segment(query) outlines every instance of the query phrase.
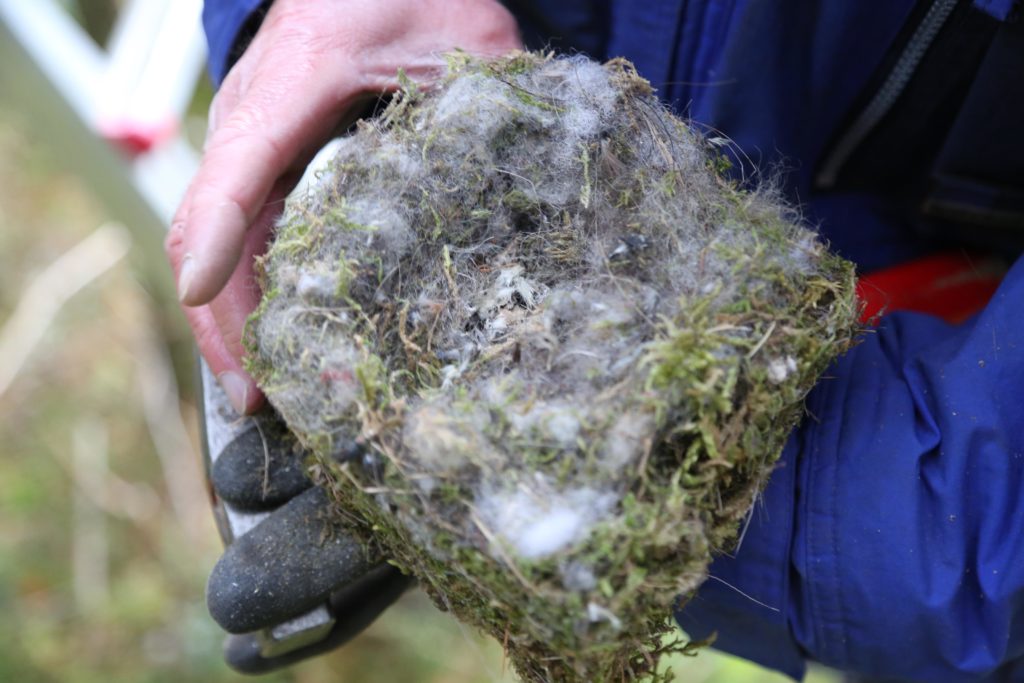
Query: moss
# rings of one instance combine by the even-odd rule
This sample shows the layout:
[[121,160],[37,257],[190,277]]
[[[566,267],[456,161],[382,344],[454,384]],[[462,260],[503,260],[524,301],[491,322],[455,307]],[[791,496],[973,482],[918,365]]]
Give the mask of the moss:
[[[499,639],[522,678],[531,681],[669,680],[656,666],[666,651],[694,652],[701,644],[672,639],[671,609],[700,586],[714,553],[727,551],[801,412],[804,395],[857,331],[852,267],[829,252],[768,187],[746,191],[725,175],[729,164],[715,145],[661,107],[630,64],[522,53],[499,61],[480,61],[459,53],[449,58],[450,74],[430,91],[407,86],[379,118],[359,125],[311,194],[291,202],[261,268],[265,297],[246,330],[251,369],[295,434],[314,454],[319,481],[339,504],[339,519],[405,571],[415,573],[436,604]],[[338,461],[356,440],[365,456]]]

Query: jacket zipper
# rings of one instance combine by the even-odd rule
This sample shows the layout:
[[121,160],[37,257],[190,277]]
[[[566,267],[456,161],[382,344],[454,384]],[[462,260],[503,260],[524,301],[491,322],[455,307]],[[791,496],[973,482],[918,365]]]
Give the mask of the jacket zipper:
[[957,0],[934,0],[921,22],[915,30],[887,77],[870,101],[839,138],[819,168],[815,179],[818,188],[829,188],[834,186],[843,167],[857,148],[886,115],[909,83],[921,60],[955,7]]

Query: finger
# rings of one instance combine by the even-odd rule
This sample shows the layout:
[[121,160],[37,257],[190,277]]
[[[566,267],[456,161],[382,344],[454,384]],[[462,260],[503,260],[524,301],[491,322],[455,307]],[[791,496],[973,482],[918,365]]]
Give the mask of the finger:
[[[223,337],[214,314],[208,306],[196,307],[182,306],[183,310],[196,342],[199,351],[218,380],[236,411],[241,415],[250,413],[258,409],[263,403],[263,396],[241,365],[241,354],[230,350]],[[164,244],[165,251],[175,276],[178,277],[181,268],[183,252],[184,216],[188,214],[191,201],[191,192],[186,192],[173,220]]]
[[276,221],[282,212],[285,198],[295,182],[293,173],[278,181],[268,197],[268,201],[254,221],[244,238],[242,254],[231,277],[223,289],[209,304],[228,351],[237,358],[241,359],[245,352],[242,336],[247,318],[259,304],[261,293],[255,276],[254,267],[256,258],[265,253]]
[[333,590],[361,578],[380,560],[370,548],[366,548],[355,538],[332,527],[328,510],[331,504],[322,488],[314,487],[292,499],[251,530],[237,538],[227,549],[210,574],[207,586],[207,606],[215,621],[229,633],[248,633],[299,615],[323,603]]
[[332,613],[336,620],[330,631],[323,639],[293,650],[274,656],[265,655],[265,640],[258,634],[229,635],[224,648],[225,659],[229,666],[239,672],[249,674],[267,673],[328,652],[346,643],[363,631],[412,585],[414,579],[404,575],[392,566],[382,563],[340,591],[343,599],[340,606],[334,593],[331,598]]
[[235,270],[246,243],[246,233],[257,217],[277,179],[296,165],[300,156],[313,143],[326,139],[339,116],[355,98],[353,89],[340,94],[330,83],[356,83],[346,74],[332,74],[300,69],[292,81],[275,75],[256,84],[211,136],[199,171],[191,186],[192,201],[183,232],[183,250],[178,282],[179,297],[187,306],[209,303],[224,286]]
[[[225,372],[231,372],[220,380],[229,396],[234,392],[236,396],[232,401],[236,408],[243,405],[246,415],[262,405],[263,396],[254,379],[244,369],[241,360],[245,354],[243,335],[248,318],[258,305],[262,294],[257,283],[254,271],[255,258],[265,253],[274,223],[281,212],[285,196],[294,184],[294,175],[288,175],[279,181],[271,193],[267,204],[254,222],[254,226],[245,236],[242,255],[230,279],[223,289],[206,308],[211,315],[219,337],[217,341],[233,359],[232,367]],[[229,382],[232,389],[226,388]]]
[[181,259],[184,253],[184,230],[191,203],[191,186],[186,191],[172,219],[170,227],[164,241],[164,250],[172,270],[172,275],[177,282]]
[[264,399],[263,395],[243,368],[239,359],[231,353],[225,343],[212,312],[208,306],[182,308],[195,337],[198,349],[218,381],[236,412],[240,415],[250,414],[256,411],[263,405]]
[[219,498],[238,510],[255,512],[271,510],[283,504],[312,486],[303,464],[305,452],[297,449],[284,424],[274,417],[262,412],[252,417],[252,425],[233,438],[217,456],[210,469],[210,481]]

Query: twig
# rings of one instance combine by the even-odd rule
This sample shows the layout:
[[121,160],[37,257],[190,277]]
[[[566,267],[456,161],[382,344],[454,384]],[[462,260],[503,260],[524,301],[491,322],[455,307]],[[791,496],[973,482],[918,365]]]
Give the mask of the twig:
[[131,239],[127,230],[119,224],[106,223],[55,260],[30,282],[23,292],[13,313],[0,331],[0,398],[4,395],[39,343],[46,331],[67,301],[123,259],[130,249]]
[[208,507],[200,464],[201,460],[182,417],[177,382],[170,356],[163,342],[154,332],[160,328],[152,315],[152,306],[142,288],[137,288],[138,295],[132,298],[128,318],[124,323],[137,332],[132,339],[134,358],[136,362],[136,377],[143,415],[155,450],[159,460],[171,507],[186,538],[195,546],[199,546],[209,538],[203,532],[209,520]]
[[746,358],[749,360],[752,359],[768,340],[775,329],[776,325],[776,321],[771,321],[771,322],[767,330],[755,345],[747,354]]
[[256,419],[252,421],[261,440],[264,457],[264,467],[262,483],[262,496],[264,500],[268,497],[270,488],[269,475],[269,471],[271,466],[270,459],[270,454],[267,440],[260,424],[260,420]]
[[73,429],[72,448],[73,505],[71,563],[73,593],[77,607],[84,613],[88,613],[104,605],[109,599],[109,538],[103,511],[93,501],[107,497],[106,478],[108,470],[108,433],[105,424],[96,418],[83,418]]

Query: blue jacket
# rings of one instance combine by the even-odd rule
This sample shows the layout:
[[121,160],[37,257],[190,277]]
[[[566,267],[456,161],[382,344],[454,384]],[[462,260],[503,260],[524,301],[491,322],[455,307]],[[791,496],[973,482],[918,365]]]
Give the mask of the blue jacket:
[[[862,343],[837,362],[807,399],[808,418],[791,437],[768,487],[756,505],[739,549],[711,565],[711,578],[677,617],[691,637],[718,631],[716,646],[799,678],[807,659],[885,679],[940,681],[1024,679],[1024,627],[1024,314],[1024,263],[1017,262],[981,315],[955,326],[921,314],[891,313]],[[745,169],[785,167],[786,190],[833,246],[867,272],[922,256],[942,246],[915,212],[922,184],[908,180],[921,170],[900,167],[907,159],[954,164],[955,151],[899,153],[876,170],[855,155],[837,182],[821,183],[821,166],[859,109],[870,104],[871,85],[901,53],[892,48],[915,37],[907,32],[927,19],[920,6],[940,11],[946,2],[807,0],[614,0],[512,1],[528,40],[585,51],[597,58],[627,56],[677,110],[730,136],[752,160]],[[223,78],[233,43],[259,0],[208,0],[204,11],[214,80]],[[961,1],[952,23],[983,32],[1013,25],[1014,0]],[[1017,191],[1024,187],[1024,162],[1005,145],[1024,136],[1023,120],[999,134],[1003,143],[972,139],[967,150],[985,148],[987,163],[1007,169]],[[904,108],[898,141],[926,134],[941,115]],[[969,48],[954,42],[950,60],[928,89],[943,89]],[[1000,95],[1020,101],[1023,72]],[[880,185],[871,181],[894,169],[900,174]],[[953,185],[950,193],[974,192],[974,185]],[[980,121],[998,121],[999,113],[983,112]]]

